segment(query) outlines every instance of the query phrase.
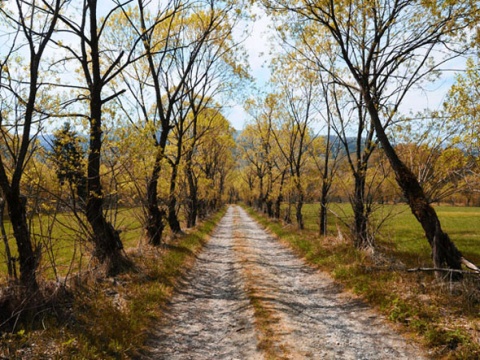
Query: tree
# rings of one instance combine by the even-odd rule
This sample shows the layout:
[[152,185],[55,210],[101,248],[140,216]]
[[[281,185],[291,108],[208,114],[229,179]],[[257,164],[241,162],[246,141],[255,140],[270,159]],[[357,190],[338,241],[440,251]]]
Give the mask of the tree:
[[87,162],[87,191],[85,213],[92,230],[92,240],[95,245],[95,256],[107,266],[107,273],[112,274],[118,273],[128,262],[122,253],[123,246],[119,233],[106,218],[104,212],[104,197],[101,180],[101,162],[104,106],[126,90],[110,91],[107,95],[108,85],[112,84],[121,71],[129,64],[135,61],[135,48],[142,38],[140,33],[127,50],[117,44],[115,48],[103,48],[103,42],[110,17],[117,12],[122,10],[126,5],[115,1],[109,5],[107,16],[99,17],[99,2],[95,0],[82,0],[78,15],[75,10],[74,5],[70,3],[60,18],[64,26],[63,32],[74,36],[79,43],[73,44],[58,39],[56,44],[68,54],[65,59],[74,61],[78,63],[84,85],[63,84],[63,86],[79,91],[76,99],[88,108],[87,114],[80,115],[88,120],[89,130],[89,146]]
[[278,131],[273,132],[274,138],[281,153],[288,166],[291,180],[295,189],[296,207],[296,219],[299,229],[303,229],[304,225],[302,212],[305,196],[303,181],[303,170],[305,166],[305,161],[308,154],[308,150],[314,137],[311,132],[311,125],[316,119],[316,113],[315,102],[318,98],[318,84],[313,74],[307,70],[302,71],[298,69],[288,69],[291,71],[283,73],[278,70],[274,73],[280,89],[279,96],[282,104],[279,117],[280,124],[277,125]]
[[402,160],[416,175],[419,182],[424,189],[426,197],[430,203],[440,202],[456,193],[460,193],[464,189],[465,185],[463,181],[468,174],[473,169],[474,165],[464,153],[461,149],[454,147],[447,147],[443,148],[438,144],[434,144],[416,143],[412,141],[411,143],[398,144],[395,149]]
[[198,169],[200,175],[199,180],[201,192],[199,202],[199,217],[203,218],[209,213],[218,209],[224,201],[227,180],[230,173],[234,167],[233,149],[235,148],[235,142],[233,138],[234,130],[226,118],[218,111],[213,110],[209,117],[204,118],[209,122],[202,125],[206,127],[205,135],[202,137],[202,141],[198,144],[194,167]]
[[244,161],[246,161],[256,179],[257,184],[257,188],[251,195],[255,197],[254,203],[256,208],[259,210],[263,210],[265,203],[265,199],[269,195],[264,193],[265,188],[264,184],[264,180],[266,176],[267,170],[270,166],[270,162],[265,151],[265,147],[269,147],[271,144],[263,141],[264,137],[268,137],[267,133],[262,132],[258,133],[259,128],[262,126],[258,123],[259,119],[256,119],[256,123],[252,125],[247,125],[243,130],[239,138],[240,149],[242,153]]
[[235,45],[232,41],[232,29],[238,16],[237,7],[230,3],[219,4],[213,1],[185,3],[178,1],[169,2],[165,7],[152,14],[148,10],[146,1],[138,1],[139,17],[128,16],[130,26],[134,33],[144,34],[142,38],[144,62],[139,62],[129,68],[124,77],[135,103],[141,110],[138,119],[132,117],[133,122],[139,121],[139,127],[147,130],[149,141],[153,141],[155,148],[155,159],[150,172],[147,185],[146,205],[148,212],[146,228],[150,244],[160,245],[166,214],[173,231],[180,231],[175,208],[176,200],[175,195],[176,181],[171,181],[170,195],[166,202],[167,209],[163,208],[159,202],[158,189],[163,162],[166,158],[166,150],[171,131],[176,128],[178,149],[176,158],[169,162],[172,169],[172,175],[176,178],[182,154],[183,133],[189,128],[184,122],[194,106],[197,113],[205,104],[204,100],[213,97],[209,91],[218,92],[218,87],[225,88],[226,84],[221,82],[217,72],[216,63],[220,62],[227,64],[235,71],[239,69],[231,54]]
[[[180,40],[181,26],[177,17],[181,17],[188,8],[189,2],[169,1],[163,8],[159,8],[150,14],[147,1],[137,0],[138,12],[131,14],[125,11],[117,22],[124,24],[122,30],[127,32],[125,36],[128,41],[140,34],[142,41],[142,51],[143,57],[140,61],[133,63],[121,73],[123,82],[128,88],[134,102],[129,102],[119,98],[122,108],[133,126],[145,130],[147,141],[152,141],[154,146],[154,160],[149,170],[150,174],[147,178],[146,195],[146,201],[147,217],[145,226],[149,243],[156,246],[160,245],[164,227],[165,209],[160,207],[158,196],[158,189],[160,176],[169,134],[173,127],[172,120],[176,102],[183,99],[182,86],[184,80],[180,73],[180,85],[176,80],[176,69],[174,68],[176,53],[183,45]],[[134,112],[129,110],[136,106],[141,125],[137,125],[137,119]]]
[[480,163],[480,85],[480,63],[478,59],[468,58],[466,65],[466,70],[464,73],[457,75],[456,80],[450,89],[446,100],[443,105],[443,114],[447,120],[447,126],[456,130],[457,135],[452,141],[455,146],[460,146],[463,152],[464,150],[469,158],[469,163],[473,165],[469,170],[469,174],[464,174],[464,179],[468,188],[473,192],[479,192],[480,174],[478,170]]
[[[191,106],[191,110],[192,122],[186,138],[184,142],[185,160],[185,166],[184,168],[186,180],[187,196],[185,197],[186,209],[187,227],[193,227],[196,223],[197,218],[201,212],[199,208],[203,200],[201,196],[200,185],[206,179],[203,179],[201,169],[202,160],[199,156],[205,143],[209,142],[208,137],[214,137],[220,135],[225,131],[224,126],[223,115],[216,109],[205,107],[200,102]],[[229,131],[229,127],[225,130]]]
[[246,104],[246,109],[253,121],[246,126],[242,132],[239,140],[240,148],[244,158],[253,169],[254,173],[258,179],[257,207],[261,210],[266,212],[270,217],[276,218],[280,218],[280,208],[287,169],[287,164],[277,146],[274,136],[274,132],[278,123],[279,109],[279,98],[277,94],[272,93],[265,96],[260,103],[250,99]]
[[[40,258],[40,248],[33,248],[30,231],[26,217],[26,210],[27,200],[21,193],[22,178],[24,169],[33,154],[32,144],[36,134],[37,124],[45,118],[42,114],[41,107],[42,90],[46,89],[45,79],[41,76],[43,72],[42,61],[47,47],[57,26],[60,11],[65,2],[61,0],[34,2],[16,0],[12,6],[12,10],[7,6],[0,8],[0,15],[3,25],[13,32],[0,63],[0,99],[1,103],[0,116],[1,135],[5,149],[0,158],[0,186],[8,206],[9,215],[14,232],[19,255],[20,271],[20,283],[31,293],[35,293],[38,289],[36,271]],[[45,12],[45,7],[49,7],[52,11],[50,15]]]
[[[470,1],[443,2],[414,2],[406,0],[392,2],[388,1],[337,1],[329,0],[314,2],[308,0],[291,2],[279,1],[264,1],[270,9],[288,14],[294,19],[319,28],[330,36],[324,41],[338,54],[338,62],[345,70],[334,74],[338,83],[361,94],[365,107],[374,126],[377,138],[395,173],[397,181],[413,213],[424,229],[426,237],[432,247],[434,265],[439,268],[445,266],[454,269],[461,269],[462,255],[441,227],[437,214],[430,204],[419,182],[411,171],[399,158],[391,142],[386,130],[397,114],[399,107],[408,91],[434,72],[447,58],[436,63],[432,61],[432,56],[443,50],[452,58],[459,53],[450,51],[450,47],[455,46],[455,41],[472,22],[474,16],[478,16],[478,4]],[[304,39],[312,45],[310,49],[317,49],[318,41],[323,41],[312,36]],[[289,26],[293,30],[303,27]],[[310,52],[313,59],[319,58]],[[460,44],[459,51],[463,50]]]
[[[174,129],[172,130],[177,148],[174,160],[167,158],[171,166],[170,192],[168,202],[168,220],[171,230],[178,233],[180,227],[175,208],[176,202],[175,195],[176,179],[181,161],[185,156],[187,176],[189,176],[189,163],[196,149],[197,141],[207,133],[210,125],[214,127],[216,117],[220,115],[221,106],[214,99],[224,98],[228,103],[228,97],[233,96],[240,85],[247,76],[236,51],[238,46],[231,36],[239,16],[235,14],[232,19],[233,8],[229,6],[218,12],[218,23],[211,29],[211,33],[202,46],[190,71],[186,73],[184,84],[185,100],[176,102],[177,112],[173,119]],[[188,43],[193,42],[205,32],[203,22],[211,15],[207,12],[204,14],[200,11],[187,20],[189,25],[185,27],[184,41]],[[184,57],[183,52],[179,52],[177,67],[182,69],[187,67],[189,59]],[[193,183],[189,181],[190,191],[192,195],[196,192],[192,187]],[[200,128],[198,122],[202,116],[202,123]],[[189,201],[190,205],[196,201]]]
[[[220,113],[235,95],[239,95],[240,90],[245,81],[249,79],[239,51],[240,45],[233,40],[232,33],[243,11],[238,11],[235,16],[231,17],[230,13],[232,9],[227,8],[225,14],[225,22],[215,32],[214,41],[206,45],[194,67],[187,77],[185,83],[187,91],[187,99],[190,122],[185,132],[187,139],[184,140],[185,148],[185,173],[187,180],[189,196],[186,200],[187,212],[187,227],[195,225],[199,209],[198,188],[198,178],[195,174],[193,165],[194,157],[205,136],[211,136],[211,130],[215,131],[214,125],[222,127],[222,123],[218,121],[216,117],[224,117]],[[218,105],[221,98],[223,106]]]
[[[362,96],[351,89],[339,86],[334,75],[337,71],[336,55],[332,50],[317,48],[321,53],[314,58],[314,62],[316,71],[311,71],[312,65],[311,57],[307,62],[303,58],[307,52],[312,51],[311,44],[306,43],[311,29],[305,30],[303,35],[292,40],[281,26],[278,33],[282,43],[287,48],[284,55],[289,63],[295,64],[295,69],[310,73],[319,84],[315,103],[318,108],[317,112],[322,119],[327,132],[327,143],[325,156],[317,155],[324,159],[323,166],[319,166],[318,159],[314,159],[317,163],[317,168],[322,174],[320,218],[321,231],[325,233],[327,211],[326,204],[327,196],[332,180],[332,176],[328,176],[331,150],[329,143],[333,134],[341,147],[354,178],[354,188],[349,198],[354,214],[352,223],[348,224],[351,230],[355,247],[360,248],[373,247],[375,242],[369,228],[369,222],[373,209],[372,204],[373,198],[369,192],[369,187],[367,183],[367,172],[371,156],[377,145],[373,140],[374,134],[373,124],[369,120],[366,110],[363,106]],[[337,157],[339,150],[337,145]],[[335,162],[332,170],[335,170]]]
[[197,150],[197,146],[201,138],[205,133],[198,129],[201,115],[197,112],[197,108],[193,104],[192,109],[192,125],[190,131],[190,139],[187,140],[185,146],[186,147],[185,154],[185,176],[187,180],[188,195],[186,201],[186,208],[185,208],[187,223],[187,227],[191,228],[196,224],[199,208],[199,178],[194,169],[194,156]]
[[338,162],[340,153],[337,139],[334,138],[331,134],[331,126],[329,120],[327,120],[327,132],[326,136],[319,136],[314,139],[312,143],[311,149],[309,149],[309,156],[315,165],[316,169],[320,175],[321,180],[319,216],[319,234],[325,236],[327,235],[328,208],[330,200],[330,192],[335,176],[337,173],[339,163]]
[[75,195],[77,195],[79,201],[84,202],[86,198],[86,183],[87,181],[84,170],[84,152],[77,133],[71,127],[70,123],[65,123],[62,128],[54,132],[53,147],[51,157],[55,163],[57,177],[61,185],[68,184],[75,208],[76,200]]
[[[361,95],[349,92],[349,96],[353,97],[354,104],[352,109],[353,115],[346,115],[342,113],[337,99],[335,99],[339,119],[338,124],[334,124],[334,128],[345,152],[349,167],[354,179],[354,189],[350,199],[354,215],[353,233],[355,246],[360,249],[365,248],[374,247],[376,241],[369,232],[369,223],[373,210],[373,195],[367,182],[367,174],[369,167],[371,157],[377,147],[377,143],[374,140],[375,131],[373,125],[369,120],[369,116],[362,105],[363,99]],[[356,132],[352,142],[347,134],[349,123],[351,122],[349,118],[354,118],[354,125]]]

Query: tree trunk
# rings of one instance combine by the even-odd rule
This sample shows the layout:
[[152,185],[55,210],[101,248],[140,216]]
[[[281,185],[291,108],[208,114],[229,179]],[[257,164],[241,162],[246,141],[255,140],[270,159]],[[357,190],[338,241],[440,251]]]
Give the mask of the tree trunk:
[[301,175],[300,170],[298,167],[296,170],[296,184],[297,192],[296,213],[296,218],[297,224],[299,229],[302,230],[304,229],[304,223],[302,211],[304,200],[304,193],[303,188],[301,182]]
[[299,229],[302,230],[304,229],[304,224],[302,212],[303,202],[303,196],[299,196],[299,199],[297,200],[296,207],[296,218],[297,224]]
[[87,193],[86,216],[93,232],[93,241],[95,245],[95,256],[102,262],[106,263],[107,267],[107,274],[113,275],[119,272],[127,263],[121,251],[123,247],[118,231],[106,219],[104,213],[104,202],[103,193],[100,176],[100,161],[102,140],[101,117],[101,109],[102,105],[101,96],[101,89],[96,88],[92,90],[90,126],[90,138],[87,173]]
[[354,213],[354,227],[353,231],[354,239],[354,244],[357,249],[365,249],[372,246],[368,236],[368,214],[365,205],[365,171],[359,170],[355,175],[355,182],[354,197],[352,200],[352,206]]
[[150,179],[148,180],[147,187],[147,210],[148,214],[146,228],[149,244],[156,246],[160,246],[165,224],[164,226],[165,211],[159,208],[158,199],[158,181],[161,169],[161,159],[163,155],[159,153],[162,151],[158,148],[157,154]]
[[103,203],[103,199],[90,199],[87,204],[87,218],[92,228],[95,246],[95,256],[103,263],[107,264],[107,271],[108,275],[115,275],[122,271],[127,262],[122,253],[123,245],[120,239],[119,232],[106,220],[102,209]]
[[283,200],[283,187],[285,179],[286,172],[284,171],[281,173],[280,186],[277,197],[276,196],[274,211],[274,218],[276,219],[280,219],[281,209],[281,204]]
[[287,209],[286,209],[284,217],[284,221],[288,224],[290,224],[292,223],[291,216],[291,211],[292,203],[291,196],[289,196]]
[[326,146],[324,164],[324,170],[322,176],[322,181],[320,202],[319,217],[319,232],[321,236],[327,236],[328,214],[327,210],[328,204],[328,195],[330,188],[331,184],[330,173],[330,158],[332,150],[330,140],[331,142],[331,132],[332,128],[331,121],[331,115],[330,108],[327,101],[327,114],[328,116],[326,142]]
[[297,174],[297,191],[296,212],[296,217],[297,225],[300,230],[304,230],[304,223],[302,211],[304,200],[304,195],[302,187],[300,183],[300,176],[299,178]]
[[197,217],[197,209],[198,205],[197,200],[191,197],[188,201],[187,208],[187,227],[190,228],[194,227],[196,225]]
[[319,232],[321,236],[326,236],[327,234],[327,220],[328,222],[327,215],[327,205],[324,201],[323,199],[323,195],[322,193],[322,198],[320,202],[319,215]]
[[440,222],[436,213],[430,204],[421,186],[415,176],[411,171],[400,159],[396,153],[387,136],[381,123],[376,106],[369,92],[365,92],[365,99],[368,111],[374,124],[377,136],[388,159],[395,173],[397,183],[399,184],[410,208],[412,212],[423,228],[426,237],[432,249],[433,255],[433,260],[435,268],[440,268],[447,266],[452,269],[461,269],[461,264],[462,254],[456,247],[447,234],[442,230]]
[[[319,232],[321,236],[327,236],[328,214],[327,210],[328,208],[328,194],[330,189],[331,181],[328,175],[329,163],[328,159],[330,155],[329,148],[329,140],[327,140],[327,151],[325,155],[326,159],[325,158],[324,171],[322,178],[321,194],[320,198],[319,221]],[[330,133],[328,133],[328,137],[330,137]]]
[[175,194],[179,162],[180,164],[181,146],[181,142],[178,149],[177,160],[173,163],[171,163],[172,168],[172,172],[170,182],[169,196],[168,203],[168,218],[167,218],[169,226],[172,232],[176,234],[181,232],[181,228],[180,223],[178,219],[176,208],[177,203],[177,199]]
[[[127,259],[123,256],[122,252],[123,246],[118,232],[111,223],[106,220],[104,213],[104,203],[103,192],[100,173],[102,138],[102,107],[104,103],[102,99],[102,91],[105,84],[101,72],[101,54],[99,50],[99,33],[97,30],[97,2],[93,0],[88,2],[89,6],[89,11],[90,39],[88,45],[90,52],[90,60],[91,72],[88,77],[89,89],[90,113],[89,117],[90,131],[89,149],[87,171],[87,184],[86,217],[92,229],[93,241],[95,245],[95,255],[99,260],[107,265],[107,275],[114,275],[121,271],[128,263]],[[89,71],[85,58],[84,68],[86,75]],[[85,47],[81,49],[86,52]]]
[[5,212],[5,200],[2,198],[0,198],[0,227],[2,238],[4,243],[6,259],[7,265],[8,275],[10,279],[16,279],[15,263],[12,257],[10,248],[6,231],[4,224]]
[[259,176],[259,195],[256,201],[256,205],[257,209],[258,210],[263,212],[264,208],[264,203],[263,184],[263,176]]
[[20,282],[26,289],[28,293],[35,293],[39,289],[36,277],[36,271],[40,258],[39,251],[34,251],[28,226],[26,216],[26,198],[22,196],[16,196],[13,192],[5,194],[8,206],[9,215],[17,245],[19,257],[20,273]]
[[327,210],[328,202],[327,197],[328,191],[329,190],[325,191],[325,185],[326,184],[322,185],[322,194],[320,198],[320,209],[319,213],[320,229],[320,235],[325,236],[327,235],[328,213]]
[[273,206],[273,202],[272,199],[269,198],[266,202],[266,209],[268,217],[271,218],[274,216]]
[[176,197],[173,195],[171,195],[168,204],[168,220],[169,226],[172,232],[176,234],[181,232],[181,228],[176,211],[176,207],[177,201]]
[[206,218],[207,214],[207,209],[206,211],[207,205],[207,204],[206,200],[202,199],[198,201],[198,205],[199,205],[197,209],[198,213],[198,216],[201,220],[202,219]]
[[274,212],[273,217],[276,219],[280,219],[281,209],[281,203],[283,199],[283,197],[281,193],[277,196],[277,197],[275,201]]
[[189,164],[186,170],[189,190],[187,206],[187,227],[190,228],[195,226],[196,224],[198,209],[198,191],[193,171]]

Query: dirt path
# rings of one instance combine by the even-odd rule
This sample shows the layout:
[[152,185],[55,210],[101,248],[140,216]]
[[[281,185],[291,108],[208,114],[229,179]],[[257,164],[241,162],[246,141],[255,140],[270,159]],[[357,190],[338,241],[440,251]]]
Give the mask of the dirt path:
[[268,358],[303,359],[422,359],[419,350],[393,331],[388,324],[363,304],[341,293],[329,277],[308,267],[290,251],[269,235],[239,207],[231,206],[217,228],[188,278],[188,283],[173,299],[166,322],[157,330],[156,339],[151,342],[151,359],[261,359]]

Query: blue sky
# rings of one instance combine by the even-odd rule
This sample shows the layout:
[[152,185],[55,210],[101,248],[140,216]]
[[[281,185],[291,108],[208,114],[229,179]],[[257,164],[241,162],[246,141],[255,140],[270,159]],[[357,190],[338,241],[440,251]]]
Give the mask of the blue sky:
[[[252,76],[255,81],[255,86],[260,89],[265,89],[268,85],[270,74],[268,66],[269,58],[269,53],[271,45],[268,38],[272,36],[272,31],[269,27],[272,23],[259,6],[253,5],[253,11],[257,16],[257,20],[251,23],[244,22],[242,25],[248,29],[251,34],[243,44],[248,54],[250,67]],[[401,111],[406,114],[423,110],[428,107],[432,109],[438,109],[441,105],[449,88],[453,82],[454,76],[454,72],[450,71],[445,73],[434,83],[428,86],[426,91],[412,91],[407,95],[402,104]],[[235,129],[241,130],[245,125],[249,118],[243,109],[243,105],[240,100],[225,111],[225,114]],[[464,61],[458,61],[448,66],[453,69],[459,69],[463,67]],[[100,13],[106,11],[105,7],[108,2],[102,1],[100,7]],[[245,28],[239,28],[238,33],[239,35]]]
[[[249,60],[253,78],[255,79],[255,85],[259,88],[265,88],[268,84],[270,73],[268,66],[270,45],[269,39],[272,35],[270,27],[272,22],[257,6],[255,12],[258,17],[255,23],[246,25],[251,29],[251,36],[245,41],[244,45],[249,56]],[[460,70],[464,68],[465,60],[461,58],[444,65],[443,68],[448,68],[449,70],[442,73],[438,80],[424,86],[423,90],[416,90],[412,89],[405,97],[400,108],[401,112],[405,114],[414,113],[427,109],[436,110],[440,109],[447,93],[454,81],[456,70]],[[249,117],[243,110],[242,104],[237,104],[227,112],[227,117],[235,128],[241,130]]]

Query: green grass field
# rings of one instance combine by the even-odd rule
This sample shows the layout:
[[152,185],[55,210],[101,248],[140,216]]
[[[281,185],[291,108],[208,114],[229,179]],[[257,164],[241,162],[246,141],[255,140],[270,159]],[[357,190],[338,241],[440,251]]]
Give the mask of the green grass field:
[[[372,217],[375,224],[386,218],[377,235],[378,244],[389,248],[395,255],[407,261],[409,265],[414,266],[425,265],[430,262],[430,248],[420,225],[416,220],[407,205],[385,205],[378,208]],[[476,263],[480,263],[480,207],[434,206],[438,214],[443,228],[466,257]],[[328,221],[328,230],[330,235],[337,235],[337,225],[348,235],[348,230],[343,222],[351,221],[352,213],[350,204],[330,204],[331,212]],[[307,230],[312,231],[318,230],[318,204],[306,204],[303,211]],[[333,214],[340,215],[339,219]]]
[[[386,205],[379,208],[373,216],[374,224],[388,216],[377,236],[377,241],[380,246],[388,248],[390,252],[411,267],[426,266],[430,265],[430,248],[424,236],[420,226],[411,213],[406,205]],[[33,220],[33,231],[35,242],[43,242],[44,254],[42,260],[42,267],[49,278],[53,273],[48,269],[53,261],[57,265],[60,276],[64,276],[73,260],[78,266],[82,256],[87,257],[91,245],[85,240],[85,235],[78,231],[76,220],[68,214],[60,214],[51,233],[52,237],[48,239],[48,227],[52,222],[52,217],[42,216]],[[467,207],[438,206],[435,208],[438,213],[444,229],[462,252],[465,257],[476,263],[480,263],[480,208]],[[141,209],[121,209],[115,218],[111,219],[121,231],[121,237],[125,248],[136,247],[144,234],[140,223]],[[345,224],[352,215],[350,204],[332,204],[329,216],[329,234],[336,236],[339,228],[348,237],[348,230]],[[318,204],[307,204],[304,208],[306,230],[314,234],[318,229]],[[5,259],[5,250],[2,242],[0,246],[0,277],[4,277],[7,271]],[[13,256],[16,256],[16,248],[10,224],[6,221],[5,224]]]
[[[52,279],[56,276],[63,277],[70,273],[78,271],[90,261],[91,257],[92,244],[88,241],[88,236],[86,232],[81,230],[78,221],[71,213],[61,213],[53,215],[42,215],[33,217],[30,221],[31,226],[32,240],[34,244],[42,244],[42,258],[40,269],[43,276],[48,279]],[[121,238],[125,248],[135,247],[142,240],[143,232],[140,219],[142,215],[140,207],[133,209],[120,209],[114,216],[112,215],[109,219],[121,233]],[[3,239],[0,244],[0,283],[7,278],[7,268],[5,247]],[[10,222],[5,220],[4,224],[10,248],[13,258],[18,256],[14,237]]]

